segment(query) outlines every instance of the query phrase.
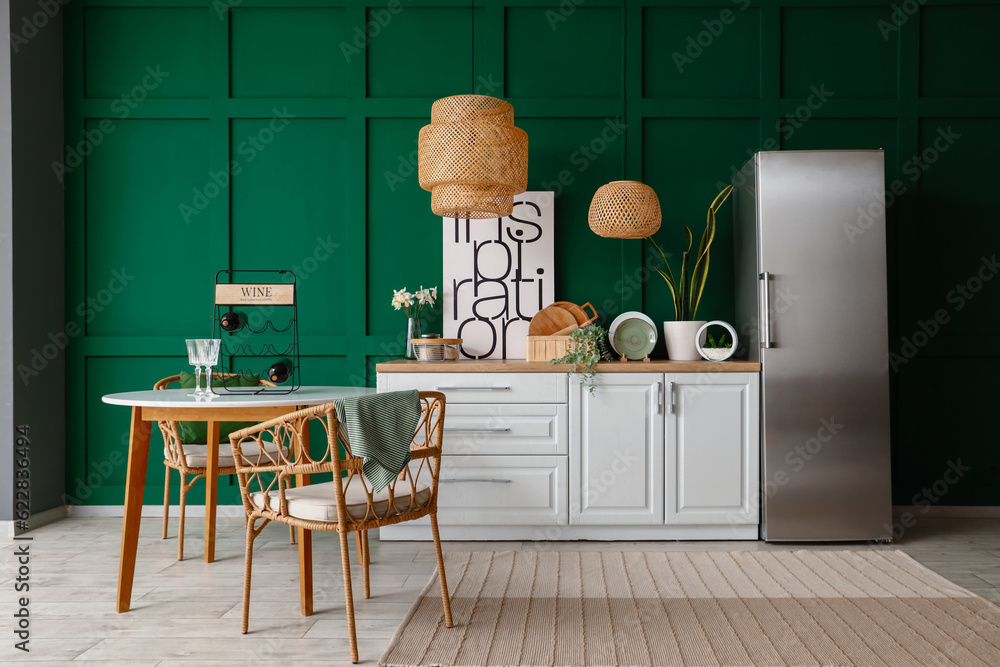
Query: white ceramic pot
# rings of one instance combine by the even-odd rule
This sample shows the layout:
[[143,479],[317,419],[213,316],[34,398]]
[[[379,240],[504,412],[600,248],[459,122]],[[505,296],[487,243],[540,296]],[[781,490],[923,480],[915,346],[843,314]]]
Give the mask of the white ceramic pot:
[[[693,361],[701,359],[696,342],[696,338],[702,326],[706,324],[706,321],[665,321],[663,324],[664,338],[669,359],[677,361]],[[705,332],[701,332],[701,343],[704,344]]]

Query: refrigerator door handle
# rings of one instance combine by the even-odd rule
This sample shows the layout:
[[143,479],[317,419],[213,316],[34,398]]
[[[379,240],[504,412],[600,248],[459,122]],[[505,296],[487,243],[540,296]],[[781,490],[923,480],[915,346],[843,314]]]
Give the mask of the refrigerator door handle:
[[769,293],[770,273],[766,271],[759,274],[759,280],[764,280],[763,291],[764,329],[764,334],[762,343],[762,347],[767,348],[772,348],[771,329],[771,324],[770,320],[771,314],[769,303]]

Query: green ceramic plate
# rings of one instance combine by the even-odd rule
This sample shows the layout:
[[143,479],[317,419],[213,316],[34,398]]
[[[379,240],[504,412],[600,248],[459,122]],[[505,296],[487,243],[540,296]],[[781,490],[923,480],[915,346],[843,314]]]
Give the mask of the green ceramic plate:
[[647,356],[654,348],[656,341],[656,330],[647,322],[638,318],[632,318],[620,323],[614,332],[614,347],[620,354],[624,354],[629,360],[640,360]]

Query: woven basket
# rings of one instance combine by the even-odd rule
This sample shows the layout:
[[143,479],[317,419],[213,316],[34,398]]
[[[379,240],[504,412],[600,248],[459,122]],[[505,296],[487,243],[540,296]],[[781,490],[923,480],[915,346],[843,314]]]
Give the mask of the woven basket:
[[636,181],[614,181],[599,188],[593,198],[590,206],[588,218],[590,228],[600,236],[608,238],[630,239],[645,238],[655,233],[660,227],[662,215],[660,205],[655,192],[651,187]]
[[507,216],[512,212],[514,195],[524,192],[527,186],[528,138],[523,130],[514,126],[513,106],[501,99],[480,95],[464,95],[439,99],[432,106],[431,123],[420,130],[418,143],[419,183],[422,188],[432,193],[431,206],[434,213],[443,217],[481,219]]

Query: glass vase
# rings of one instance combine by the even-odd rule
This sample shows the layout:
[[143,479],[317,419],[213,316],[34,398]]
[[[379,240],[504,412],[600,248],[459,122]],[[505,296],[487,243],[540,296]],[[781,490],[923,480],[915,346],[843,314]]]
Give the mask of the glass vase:
[[421,334],[421,328],[420,319],[417,317],[409,317],[407,322],[406,345],[405,359],[417,359],[415,347],[411,341],[416,338],[420,338]]

